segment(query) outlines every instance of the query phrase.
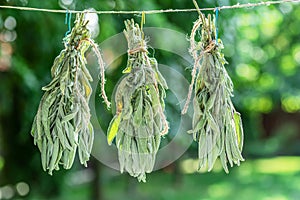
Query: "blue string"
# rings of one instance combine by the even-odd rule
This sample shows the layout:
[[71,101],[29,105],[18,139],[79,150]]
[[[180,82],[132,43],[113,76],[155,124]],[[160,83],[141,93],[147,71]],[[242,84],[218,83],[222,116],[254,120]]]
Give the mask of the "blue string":
[[68,26],[68,29],[66,33],[65,34],[66,37],[71,31],[71,18],[72,14],[68,9],[66,12],[65,20],[65,24],[69,25]]
[[217,21],[218,23],[218,18],[219,8],[216,8],[215,11],[215,21],[216,35],[215,42],[217,46],[218,44],[218,26]]

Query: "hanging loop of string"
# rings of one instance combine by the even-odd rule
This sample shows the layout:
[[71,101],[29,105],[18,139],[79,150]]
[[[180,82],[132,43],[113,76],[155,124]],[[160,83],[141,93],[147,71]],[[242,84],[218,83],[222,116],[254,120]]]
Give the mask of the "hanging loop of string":
[[71,34],[71,25],[72,11],[71,13],[68,9],[66,12],[65,20],[65,24],[67,24],[68,28],[68,29],[65,34],[66,37],[70,32]]
[[[169,13],[190,12],[198,12],[198,9],[194,8],[192,9],[175,9],[157,10],[137,11],[136,10],[130,11],[89,11],[89,13],[106,14],[142,14],[142,12],[145,12],[145,14],[150,14]],[[268,6],[277,4],[292,3],[300,3],[300,0],[279,0],[275,1],[264,1],[256,3],[235,4],[235,5],[224,6],[218,7],[219,10],[233,9],[250,8],[262,6]],[[36,11],[40,12],[57,13],[65,13],[65,10],[46,9],[42,8],[25,7],[15,6],[8,6],[0,5],[0,8],[5,9],[11,9],[27,11]],[[200,11],[214,11],[216,8],[201,8]],[[83,11],[70,10],[69,12],[72,13],[82,13]]]
[[143,27],[146,22],[145,10],[144,12],[143,10],[141,20],[141,26],[140,24],[142,35],[142,39],[144,39],[144,36]]
[[215,36],[215,44],[218,45],[218,19],[219,9],[218,6],[215,10],[215,27],[216,31]]

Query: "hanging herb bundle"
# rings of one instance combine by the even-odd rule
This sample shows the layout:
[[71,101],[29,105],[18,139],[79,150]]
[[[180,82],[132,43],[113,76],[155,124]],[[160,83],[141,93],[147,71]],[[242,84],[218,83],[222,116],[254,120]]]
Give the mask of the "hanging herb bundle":
[[146,182],[146,173],[150,173],[153,169],[155,161],[155,157],[160,145],[161,136],[167,134],[168,130],[168,124],[164,112],[165,105],[164,104],[165,92],[167,85],[164,79],[158,69],[157,61],[153,58],[149,58],[146,43],[144,39],[144,34],[138,24],[135,24],[133,20],[125,20],[126,29],[124,33],[128,42],[128,57],[127,68],[123,69],[124,76],[117,87],[115,95],[116,112],[109,126],[108,130],[107,139],[110,145],[116,137],[116,145],[118,149],[120,168],[121,174],[125,169],[132,177],[137,177],[139,181]]
[[86,166],[89,159],[92,147],[94,135],[93,128],[90,121],[90,112],[88,104],[92,89],[89,82],[93,80],[86,66],[85,52],[91,47],[97,56],[101,72],[101,79],[102,97],[109,108],[109,103],[104,91],[104,65],[97,46],[90,37],[90,33],[87,27],[88,22],[85,18],[85,13],[77,14],[74,29],[63,39],[65,48],[55,60],[51,70],[52,81],[46,86],[41,89],[45,92],[41,100],[32,128],[31,133],[34,138],[34,144],[37,145],[41,153],[42,168],[51,175],[54,170],[59,170],[60,163],[66,170],[72,167],[77,149],[78,151],[80,162]]
[[[187,111],[192,92],[194,86],[194,95],[193,102],[194,112],[192,124],[193,129],[188,132],[193,134],[193,139],[199,143],[199,169],[203,167],[207,166],[209,172],[212,168],[218,156],[220,158],[222,165],[226,173],[228,173],[227,162],[232,167],[234,163],[238,165],[244,160],[241,154],[243,143],[243,132],[242,123],[240,115],[235,109],[230,98],[233,96],[233,84],[224,66],[227,63],[221,51],[224,48],[221,40],[216,41],[216,28],[210,15],[206,18],[200,13],[200,17],[194,24],[191,34],[190,41],[190,52],[194,60],[194,66],[192,72],[192,81],[190,85],[187,101],[182,112],[183,114]],[[195,38],[197,33],[200,33],[200,41],[196,43]]]

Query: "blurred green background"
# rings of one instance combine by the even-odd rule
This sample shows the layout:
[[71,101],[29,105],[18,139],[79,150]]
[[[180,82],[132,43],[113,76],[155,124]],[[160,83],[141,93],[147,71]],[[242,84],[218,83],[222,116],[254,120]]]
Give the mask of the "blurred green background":
[[[0,199],[46,199],[63,200],[102,199],[106,200],[123,199],[174,199],[194,199],[248,199],[281,200],[300,199],[300,75],[300,4],[285,3],[280,5],[228,10],[221,10],[218,24],[219,28],[219,37],[223,40],[225,56],[229,63],[226,67],[234,82],[235,88],[233,101],[242,115],[244,125],[245,141],[243,154],[246,159],[239,167],[231,168],[230,174],[226,175],[218,162],[211,173],[197,172],[197,144],[193,143],[183,156],[166,168],[154,172],[147,176],[147,183],[139,183],[133,178],[109,168],[92,158],[87,169],[80,166],[77,159],[71,170],[60,170],[51,176],[42,171],[39,152],[30,135],[31,125],[42,94],[41,87],[50,82],[50,69],[54,59],[63,48],[62,39],[67,29],[64,23],[65,14],[22,11],[1,9],[0,16]],[[82,10],[88,8],[99,10],[141,10],[179,8],[194,8],[192,1],[172,0],[149,0],[145,1],[123,0],[103,0],[99,1],[83,0],[54,0],[50,1],[26,0],[2,0],[0,5],[13,5],[55,9],[71,9]],[[162,27],[172,29],[188,35],[198,14],[194,13],[171,13],[146,15],[146,27]],[[134,15],[99,15],[99,24],[100,32],[94,40],[99,43],[116,34],[123,31],[123,20],[134,17],[139,23],[141,16]],[[160,63],[173,67],[190,81],[190,64],[167,52],[157,50],[154,55]],[[126,54],[114,62],[107,74],[107,91],[110,96],[126,63]],[[198,1],[200,7],[212,7],[250,2],[232,0],[212,1]],[[101,125],[107,127],[112,115],[99,104],[97,116]],[[174,103],[171,92],[167,100],[167,113],[174,113],[180,115],[180,107]],[[178,119],[168,115],[171,127],[179,123]],[[172,128],[166,140],[174,134]]]

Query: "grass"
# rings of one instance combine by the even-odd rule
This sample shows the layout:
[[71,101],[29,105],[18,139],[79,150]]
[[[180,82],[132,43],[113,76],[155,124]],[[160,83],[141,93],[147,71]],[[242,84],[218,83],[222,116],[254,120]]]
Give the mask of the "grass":
[[[194,172],[189,168],[194,168],[198,165],[193,164],[192,160],[188,160],[189,165],[186,164],[186,161],[182,162],[181,167],[183,173],[175,178],[174,174],[170,172],[162,170],[154,172],[147,176],[147,183],[139,183],[134,179],[125,174],[121,175],[116,171],[106,168],[101,172],[102,178],[101,183],[103,187],[102,189],[104,200],[117,200],[121,199],[140,200],[216,200],[272,200],[296,200],[300,199],[300,157],[280,157],[276,158],[251,160],[249,159],[242,163],[240,167],[235,167],[230,170],[230,174],[225,174],[218,165],[212,173],[204,173]],[[67,186],[63,189],[64,193],[56,200],[74,200],[89,199],[90,184],[82,184],[75,186]],[[190,166],[186,171],[187,166]]]

